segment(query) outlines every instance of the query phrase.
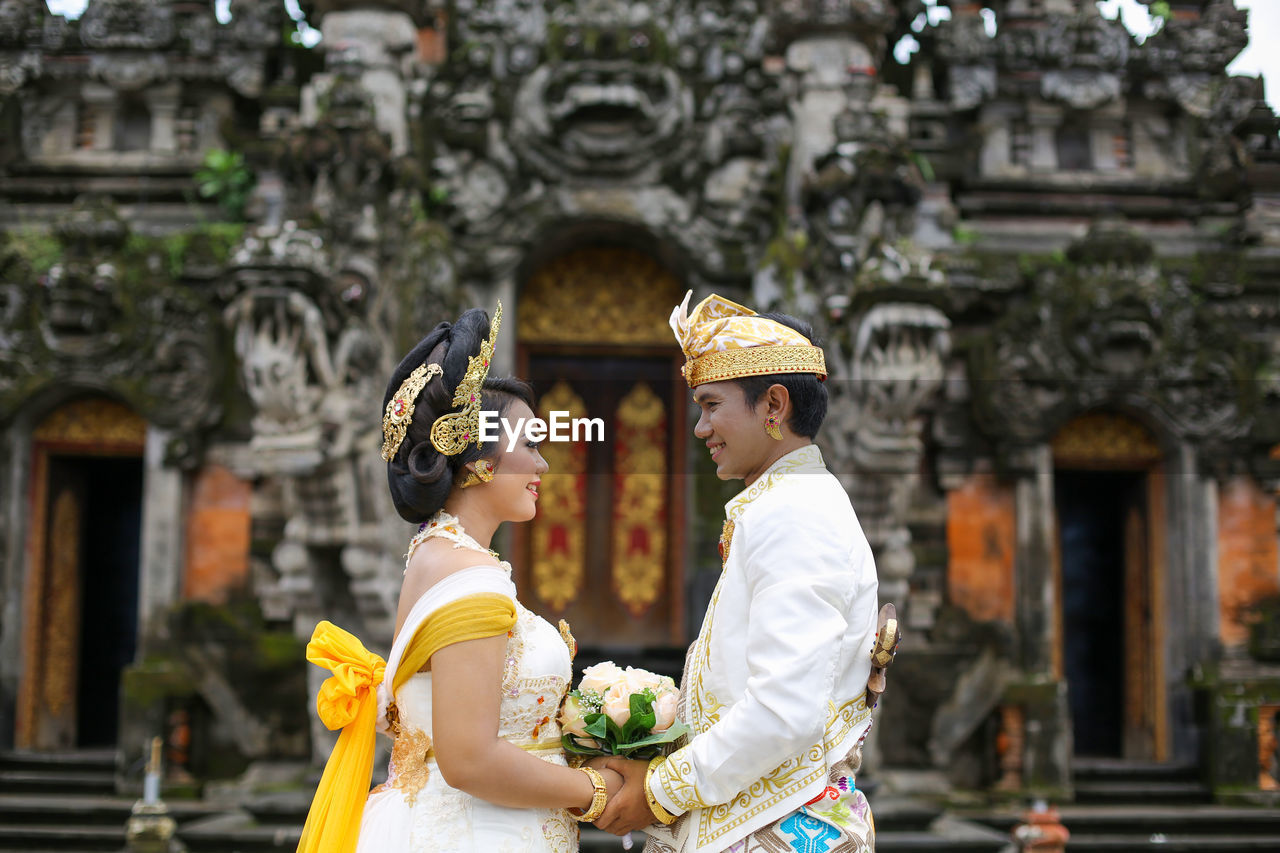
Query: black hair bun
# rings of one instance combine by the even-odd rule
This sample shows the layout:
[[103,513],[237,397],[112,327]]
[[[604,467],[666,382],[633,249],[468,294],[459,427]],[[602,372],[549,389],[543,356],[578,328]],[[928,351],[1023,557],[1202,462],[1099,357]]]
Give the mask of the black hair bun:
[[489,336],[490,324],[488,313],[481,309],[469,309],[454,323],[442,322],[409,351],[393,371],[384,396],[383,411],[409,375],[422,364],[438,363],[444,374],[430,379],[417,397],[412,418],[403,441],[387,465],[388,484],[397,511],[406,521],[423,523],[441,509],[453,485],[455,475],[462,466],[481,454],[474,446],[452,457],[440,453],[430,442],[430,428],[439,417],[456,409],[452,402],[454,391],[465,376],[470,358],[479,354],[483,342]]

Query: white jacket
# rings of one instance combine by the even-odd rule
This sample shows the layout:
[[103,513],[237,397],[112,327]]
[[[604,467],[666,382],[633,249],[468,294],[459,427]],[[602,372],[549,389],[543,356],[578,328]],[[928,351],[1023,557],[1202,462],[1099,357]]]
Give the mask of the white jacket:
[[871,550],[840,482],[826,469],[818,447],[810,445],[783,456],[754,483],[726,505],[727,528],[732,526],[727,557],[698,637],[689,652],[682,684],[682,717],[696,733],[687,745],[672,753],[650,778],[651,793],[669,812],[689,815],[672,826],[674,847],[682,853],[716,853],[821,795],[826,786],[830,767],[856,748],[870,727],[871,715],[864,699],[878,617],[877,579]]

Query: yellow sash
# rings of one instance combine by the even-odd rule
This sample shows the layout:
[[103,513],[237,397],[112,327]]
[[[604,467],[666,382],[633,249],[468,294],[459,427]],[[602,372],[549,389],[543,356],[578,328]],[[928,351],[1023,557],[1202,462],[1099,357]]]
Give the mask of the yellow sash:
[[[366,650],[356,637],[324,620],[317,625],[306,651],[307,660],[330,670],[334,674],[324,682],[317,697],[317,710],[321,720],[330,730],[343,729],[328,760],[308,814],[298,846],[298,853],[351,853],[355,850],[371,777],[377,709],[376,687],[383,681],[386,664],[381,657]],[[393,681],[393,693],[440,649],[458,642],[501,635],[509,631],[516,622],[515,604],[509,597],[495,593],[482,593],[463,597],[440,608],[420,625],[409,642]]]

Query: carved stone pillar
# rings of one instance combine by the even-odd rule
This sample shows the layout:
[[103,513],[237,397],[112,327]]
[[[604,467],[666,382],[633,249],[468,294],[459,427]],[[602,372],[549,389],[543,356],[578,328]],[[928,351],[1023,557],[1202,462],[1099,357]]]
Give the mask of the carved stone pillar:
[[873,307],[857,326],[851,381],[841,388],[857,402],[856,426],[847,430],[848,421],[839,422],[849,442],[849,458],[856,472],[846,481],[856,510],[876,554],[881,599],[904,607],[915,562],[906,515],[919,478],[918,473],[922,452],[922,412],[941,387],[946,359],[950,353],[949,321],[939,310],[923,305],[888,303]]
[[[874,85],[874,77],[868,77],[866,72],[875,68],[874,59],[865,46],[850,36],[803,38],[789,45],[786,52],[787,69],[798,81],[798,96],[791,101],[791,108],[795,139],[787,180],[788,187],[794,191],[820,155],[830,150],[835,144],[834,119],[847,107],[849,100],[847,89],[853,76],[862,78],[853,84]],[[869,98],[869,90],[861,100],[865,103]],[[850,69],[862,69],[851,73]]]
[[1034,172],[1051,172],[1058,170],[1058,160],[1056,140],[1056,132],[1062,121],[1062,112],[1060,108],[1040,103],[1031,103],[1027,108],[1028,119],[1031,129],[1030,169]]
[[85,112],[84,121],[92,126],[92,149],[98,151],[112,151],[115,143],[114,137],[115,121],[118,108],[118,96],[114,89],[96,82],[87,82],[82,85],[81,92]]
[[1018,644],[1018,662],[1027,672],[1048,672],[1052,668],[1054,629],[1052,614],[1056,612],[1057,600],[1052,569],[1055,560],[1053,459],[1050,447],[1044,444],[1019,450],[1009,455],[1018,472],[1015,488],[1016,550],[1015,563],[1015,620]]
[[165,463],[165,453],[172,435],[168,431],[154,426],[148,429],[144,456],[142,529],[140,541],[138,636],[145,639],[163,636],[166,631],[166,614],[178,597],[181,589],[184,551],[185,494],[183,471]]
[[176,120],[180,99],[181,87],[175,82],[164,86],[153,88],[146,93],[146,99],[151,116],[151,151],[163,154],[171,154],[177,152],[176,127]]
[[1012,145],[1011,114],[1010,106],[1006,104],[989,104],[982,108],[980,125],[983,129],[983,138],[980,161],[980,168],[982,176],[996,176],[1007,173],[1010,169]]
[[[359,82],[372,98],[376,128],[390,137],[393,155],[405,154],[409,147],[405,58],[411,54],[417,42],[417,30],[411,17],[404,12],[381,9],[358,8],[327,12],[322,18],[320,28],[330,52],[330,65],[359,67]],[[304,123],[313,123],[316,117],[313,99],[310,110],[304,109]],[[313,84],[320,88],[326,87],[325,74]]]

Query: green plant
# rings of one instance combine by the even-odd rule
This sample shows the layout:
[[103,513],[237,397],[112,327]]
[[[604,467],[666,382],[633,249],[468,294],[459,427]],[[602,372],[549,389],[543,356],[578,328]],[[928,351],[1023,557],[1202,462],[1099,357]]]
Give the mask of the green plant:
[[245,208],[256,179],[251,169],[246,165],[242,154],[221,149],[211,149],[206,154],[202,166],[195,174],[198,192],[202,197],[214,199],[230,219],[243,219]]

